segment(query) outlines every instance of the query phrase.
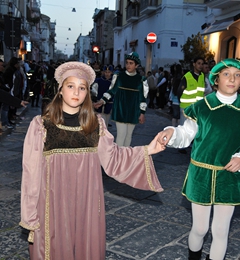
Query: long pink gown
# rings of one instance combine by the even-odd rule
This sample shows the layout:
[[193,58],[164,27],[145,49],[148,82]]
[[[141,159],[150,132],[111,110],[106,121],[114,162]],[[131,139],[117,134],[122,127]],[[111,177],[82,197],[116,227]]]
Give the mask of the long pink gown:
[[[31,121],[24,143],[21,200],[21,226],[31,231],[29,235],[29,248],[31,260],[105,260],[105,209],[101,165],[106,173],[118,181],[139,189],[148,190],[159,192],[163,191],[156,174],[152,159],[148,154],[146,146],[130,147],[118,147],[114,142],[114,137],[108,132],[103,119],[99,117],[98,144],[92,147],[45,149],[45,144],[48,132],[45,127],[41,117],[37,116]],[[72,132],[79,133],[78,127],[54,126],[57,128],[56,137],[63,132],[72,134]]]

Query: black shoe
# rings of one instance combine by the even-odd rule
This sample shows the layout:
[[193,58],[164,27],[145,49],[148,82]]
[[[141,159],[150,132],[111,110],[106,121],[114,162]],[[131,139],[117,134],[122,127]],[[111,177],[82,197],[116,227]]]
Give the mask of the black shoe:
[[202,249],[196,252],[194,252],[189,249],[189,253],[188,260],[201,260],[202,250]]
[[12,125],[8,124],[4,126],[6,130],[7,129],[13,129],[14,127]]

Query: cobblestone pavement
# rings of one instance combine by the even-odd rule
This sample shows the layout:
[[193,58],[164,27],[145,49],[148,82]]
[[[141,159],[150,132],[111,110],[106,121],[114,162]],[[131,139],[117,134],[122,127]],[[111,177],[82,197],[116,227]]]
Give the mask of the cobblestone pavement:
[[[133,259],[144,260],[187,260],[187,240],[191,222],[190,204],[181,194],[181,189],[189,160],[190,148],[187,149],[187,154],[181,154],[175,149],[166,148],[166,151],[153,156],[154,162],[158,176],[165,191],[161,193],[156,193],[148,191],[141,191],[119,183],[105,175],[103,177],[106,205],[107,236],[106,255],[106,260],[129,260]],[[29,260],[27,237],[27,231],[19,227],[20,215],[20,198],[21,166],[23,142],[29,123],[34,116],[40,113],[40,109],[29,107],[22,112],[23,117],[13,131],[5,132],[0,138],[0,260]],[[167,114],[159,111],[149,109],[146,114],[146,124],[136,126],[133,137],[132,145],[144,145],[149,143],[159,130],[171,123]],[[229,238],[229,244],[225,260],[240,259],[240,207],[236,207],[231,226]],[[210,231],[203,246],[203,260],[208,252],[211,239]],[[111,122],[110,132],[115,136],[116,132],[115,124]]]

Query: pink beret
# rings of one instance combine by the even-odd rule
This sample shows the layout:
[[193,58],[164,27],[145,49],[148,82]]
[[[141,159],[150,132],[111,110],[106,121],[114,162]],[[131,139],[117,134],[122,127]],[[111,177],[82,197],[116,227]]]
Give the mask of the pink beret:
[[66,62],[62,64],[55,70],[55,78],[59,85],[59,87],[61,87],[64,80],[69,77],[72,76],[77,77],[77,78],[86,80],[90,87],[95,80],[96,75],[94,69],[93,71],[92,67],[84,63],[80,62]]

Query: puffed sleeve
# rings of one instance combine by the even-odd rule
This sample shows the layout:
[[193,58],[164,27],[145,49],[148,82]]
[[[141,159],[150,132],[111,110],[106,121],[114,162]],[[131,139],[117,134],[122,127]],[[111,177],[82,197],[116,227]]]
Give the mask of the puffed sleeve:
[[119,86],[115,84],[117,80],[118,76],[118,74],[114,74],[112,78],[111,85],[110,83],[109,90],[103,94],[102,100],[106,103],[108,102],[113,98],[117,91],[118,87]]
[[37,205],[39,198],[40,189],[41,181],[41,175],[42,161],[44,141],[44,133],[42,121],[41,117],[37,115],[32,121],[29,126],[24,142],[23,151],[23,155],[22,168],[23,166],[21,189],[21,220],[20,225],[24,228],[33,231],[40,227],[38,214],[37,213]]
[[158,179],[152,159],[152,157],[148,155],[147,146],[125,147],[120,147],[114,142],[114,138],[111,134],[106,127],[103,119],[101,119],[101,131],[98,148],[98,154],[101,164],[107,175],[113,178],[121,183],[125,183],[135,188],[145,190],[149,190],[157,192],[164,191]]

